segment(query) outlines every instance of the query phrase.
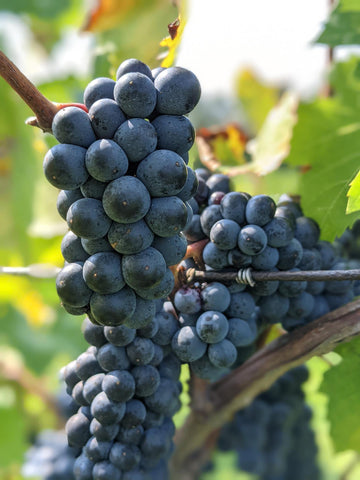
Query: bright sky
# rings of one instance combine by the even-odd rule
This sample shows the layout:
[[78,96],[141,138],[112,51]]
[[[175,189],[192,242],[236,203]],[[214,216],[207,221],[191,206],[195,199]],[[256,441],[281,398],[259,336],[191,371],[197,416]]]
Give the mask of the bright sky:
[[328,13],[328,0],[270,0],[190,0],[189,20],[185,30],[178,60],[178,64],[193,70],[199,78],[205,93],[228,92],[232,89],[232,83],[236,70],[245,66],[253,67],[264,79],[278,83],[285,83],[306,94],[313,92],[319,85],[324,72],[326,52],[325,47],[311,44],[312,40],[317,36]]

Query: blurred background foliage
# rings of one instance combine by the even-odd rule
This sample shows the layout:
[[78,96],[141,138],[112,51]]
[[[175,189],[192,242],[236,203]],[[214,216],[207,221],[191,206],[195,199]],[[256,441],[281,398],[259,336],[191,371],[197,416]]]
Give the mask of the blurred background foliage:
[[[264,193],[277,197],[284,192],[301,194],[305,213],[320,222],[324,238],[331,240],[342,233],[358,217],[360,180],[357,175],[360,157],[359,113],[360,105],[360,64],[356,56],[334,66],[328,82],[313,100],[304,102],[284,85],[269,85],[248,68],[239,70],[230,99],[226,97],[202,103],[192,117],[200,137],[212,151],[211,169],[231,174],[234,187],[254,194]],[[0,0],[0,20],[10,22],[15,31],[13,36],[0,29],[0,47],[11,59],[18,54],[14,40],[17,29],[25,33],[19,58],[26,58],[30,76],[47,98],[57,102],[82,102],[82,93],[88,81],[97,76],[114,76],[118,64],[126,58],[137,57],[152,67],[173,64],[188,14],[186,3],[166,0],[97,0],[92,3],[79,0]],[[0,274],[0,479],[5,480],[21,480],[21,464],[26,450],[41,428],[56,428],[60,423],[53,399],[59,387],[57,371],[87,348],[80,332],[82,318],[72,317],[60,308],[53,280]],[[0,90],[0,223],[0,265],[14,267],[40,263],[62,267],[60,244],[67,227],[56,212],[57,192],[45,181],[42,171],[43,154],[55,142],[51,136],[26,126],[24,121],[32,112],[2,80]],[[360,478],[360,469],[356,450],[360,450],[360,435],[350,435],[359,427],[358,392],[347,392],[353,403],[344,405],[330,396],[339,378],[344,376],[344,371],[328,367],[335,358],[310,360],[311,376],[307,386],[307,396],[315,411],[314,423],[320,447],[319,459],[324,472],[324,480],[356,480]],[[332,46],[359,43],[357,28],[360,8],[358,0],[342,0],[334,10],[318,41]],[[235,470],[233,455],[216,454],[214,471],[204,475],[204,480],[224,479],[249,480],[249,476]],[[86,49],[71,52],[72,34],[81,30]],[[174,38],[168,37],[168,25],[180,15],[181,23]],[[193,147],[190,162],[196,167],[201,165],[202,152]],[[336,422],[348,407],[354,416],[346,422]],[[350,361],[353,369],[352,385],[357,382],[360,365]],[[231,121],[218,123],[222,112],[231,112]],[[180,425],[187,411],[186,405],[175,421]],[[330,433],[344,440],[333,443]],[[75,72],[65,66],[76,61]],[[209,51],[209,58],[201,60],[217,63]],[[329,398],[332,424],[327,418]],[[38,72],[31,69],[31,62],[38,66]],[[354,441],[349,445],[345,436],[351,436]],[[349,204],[346,196],[351,181]],[[333,372],[331,382],[325,372]]]

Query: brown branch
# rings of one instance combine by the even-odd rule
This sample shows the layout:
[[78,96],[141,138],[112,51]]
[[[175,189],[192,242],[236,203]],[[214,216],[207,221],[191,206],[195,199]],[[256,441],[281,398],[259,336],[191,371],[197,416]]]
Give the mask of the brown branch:
[[312,357],[332,351],[340,343],[345,342],[360,334],[360,301],[358,300],[329,313],[315,321],[292,332],[282,336],[272,342],[252,356],[247,362],[222,379],[209,385],[205,394],[207,399],[205,416],[198,411],[190,413],[185,423],[175,436],[176,448],[171,465],[172,480],[194,480],[199,478],[199,465],[196,461],[197,470],[193,467],[196,460],[196,452],[201,451],[202,447],[212,433],[218,429],[233,416],[236,411],[249,405],[256,396],[270,387],[273,382],[287,371],[294,367],[302,364]]
[[38,396],[51,411],[55,413],[56,417],[60,420],[60,413],[55,398],[45,389],[43,380],[36,378],[23,364],[10,362],[0,358],[0,376],[7,381],[14,382],[20,386],[24,390],[31,393],[36,396]]
[[28,123],[31,125],[40,127],[43,131],[50,132],[53,118],[59,109],[57,105],[44,97],[30,80],[10,61],[2,51],[0,51],[0,74],[11,87],[24,101],[36,115],[36,119],[31,119]]

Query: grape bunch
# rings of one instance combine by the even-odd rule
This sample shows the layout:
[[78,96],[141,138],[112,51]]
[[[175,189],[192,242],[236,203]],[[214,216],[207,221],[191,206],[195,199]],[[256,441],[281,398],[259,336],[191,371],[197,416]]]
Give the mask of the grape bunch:
[[311,426],[312,411],[305,401],[301,386],[307,380],[308,374],[306,367],[302,366],[291,370],[277,380],[269,390],[256,397],[248,407],[236,413],[232,421],[225,425],[221,430],[218,441],[218,448],[223,451],[235,451],[237,455],[237,465],[240,470],[257,475],[258,480],[319,480],[320,474],[316,461],[317,449],[315,438]]
[[[189,364],[196,375],[208,380],[215,380],[232,368],[240,364],[254,352],[256,340],[265,327],[280,322],[287,331],[310,322],[352,300],[357,291],[357,282],[348,281],[262,281],[253,286],[237,283],[227,284],[218,282],[197,284],[179,289],[175,294],[174,303],[178,313],[179,327],[172,341],[172,348],[181,361]],[[189,244],[205,239],[209,240],[203,250],[202,255],[206,271],[217,270],[223,271],[248,268],[264,271],[330,270],[357,268],[359,262],[339,257],[333,245],[320,239],[320,228],[314,220],[303,215],[300,205],[287,195],[282,195],[277,205],[268,195],[251,196],[247,193],[230,191],[229,178],[222,174],[211,174],[204,169],[198,169],[197,173],[199,185],[196,195],[190,202],[194,213],[192,220],[184,232]],[[196,268],[196,264],[188,259],[181,264],[185,268]]]
[[172,349],[181,361],[189,364],[193,372],[201,378],[209,380],[215,380],[228,371],[229,368],[236,365],[252,353],[254,348],[254,343],[258,336],[259,331],[257,319],[259,313],[254,300],[250,293],[244,292],[236,293],[244,287],[238,285],[226,286],[219,282],[202,283],[196,288],[183,287],[175,293],[174,302],[178,315],[178,329],[172,340]]
[[52,125],[53,134],[60,143],[51,148],[45,156],[43,167],[46,178],[55,187],[61,189],[57,203],[58,212],[67,222],[69,231],[63,239],[61,248],[66,264],[57,277],[56,288],[64,307],[70,314],[79,315],[86,313],[93,322],[102,325],[131,325],[144,309],[154,312],[154,300],[168,295],[174,287],[174,279],[169,267],[178,263],[185,254],[187,243],[181,231],[191,221],[192,211],[189,202],[197,188],[197,177],[188,165],[188,151],[193,144],[195,135],[194,128],[186,116],[196,105],[200,96],[200,85],[194,73],[181,67],[159,68],[151,71],[148,66],[136,59],[124,60],[118,69],[116,82],[109,78],[98,78],[90,82],[84,92],[84,109],[73,106],[64,107],[55,115]]
[[176,328],[176,319],[166,306],[163,301],[157,301],[157,311],[152,320],[137,328],[131,328],[124,325],[103,327],[94,324],[87,318],[83,321],[83,335],[90,345],[88,349],[63,369],[63,376],[69,393],[78,405],[78,411],[67,422],[66,429],[69,445],[81,451],[74,464],[75,480],[152,480],[167,476],[167,461],[173,450],[172,438],[175,430],[172,417],[180,407],[179,397],[182,387],[179,377],[181,364],[171,351],[170,344],[172,336]]
[[[75,480],[73,472],[74,463],[76,458],[80,453],[80,449],[68,445],[66,434],[64,430],[44,430],[37,435],[33,444],[27,451],[25,455],[25,460],[22,469],[22,475],[26,478],[40,478],[43,480]],[[71,396],[67,394],[64,390],[57,395],[56,402],[61,417],[65,422],[78,410],[78,406]]]

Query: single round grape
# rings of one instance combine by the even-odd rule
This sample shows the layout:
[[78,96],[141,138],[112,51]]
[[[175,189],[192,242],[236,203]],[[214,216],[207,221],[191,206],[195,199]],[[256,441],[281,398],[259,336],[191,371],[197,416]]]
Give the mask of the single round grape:
[[155,236],[151,246],[157,249],[163,256],[165,260],[167,266],[176,265],[182,260],[186,253],[187,247],[187,242],[184,234],[180,232],[179,234],[169,237],[163,237]]
[[91,437],[88,441],[83,450],[86,455],[90,460],[94,462],[98,462],[107,458],[109,454],[111,446],[111,442],[98,441],[95,437]]
[[210,237],[210,232],[213,225],[218,221],[222,219],[221,209],[220,205],[213,205],[206,207],[202,212],[200,218],[201,227],[203,231],[206,236]]
[[125,428],[132,428],[137,426],[143,423],[146,417],[146,408],[142,401],[138,399],[132,399],[126,403],[126,409],[125,414],[121,422],[121,426]]
[[191,168],[187,166],[187,176],[185,184],[181,190],[177,195],[181,200],[185,201],[189,201],[196,193],[198,186],[198,181],[196,176],[194,172]]
[[252,259],[256,257],[254,256],[247,255],[243,253],[237,248],[236,248],[229,251],[227,256],[229,265],[231,265],[237,268],[244,268],[250,266],[252,263]]
[[253,224],[257,225],[262,226],[266,225],[274,216],[276,208],[276,204],[269,196],[265,195],[256,195],[249,199],[247,203],[245,213],[246,219],[249,224]]
[[135,311],[136,305],[136,296],[132,289],[125,287],[118,292],[111,294],[106,294],[94,293],[91,298],[90,303],[91,314],[99,324],[112,326],[113,325],[120,325],[125,323],[132,316]]
[[188,241],[191,242],[195,242],[203,239],[207,237],[206,236],[203,231],[201,227],[201,219],[199,214],[193,214],[190,223],[188,221],[183,231],[183,233]]
[[103,207],[108,216],[113,220],[120,223],[132,223],[137,221],[144,217],[150,208],[151,202],[149,193],[144,184],[137,178],[129,176],[124,176],[114,180],[108,184],[103,196]]
[[87,150],[85,160],[87,169],[92,177],[102,182],[109,182],[126,174],[128,167],[128,159],[123,149],[116,143],[112,140],[108,139],[100,139],[93,143]]
[[240,227],[235,221],[227,219],[221,219],[215,223],[212,227],[210,231],[210,239],[219,249],[224,250],[228,250],[232,249],[236,247],[238,238],[240,231]]
[[167,416],[172,417],[179,409],[181,405],[179,401],[179,386],[177,381],[174,381],[167,378],[161,378],[159,387],[155,393],[145,398],[144,400],[147,407],[157,413],[161,413]]
[[155,129],[151,123],[141,118],[131,118],[122,123],[116,131],[114,135],[114,140],[125,152],[130,162],[139,162],[156,149],[157,143],[157,134]]
[[256,255],[264,251],[267,245],[267,237],[265,232],[260,226],[256,225],[249,224],[242,228],[238,236],[238,246],[241,251],[242,252],[248,255]]
[[90,420],[82,413],[77,413],[71,417],[67,422],[65,428],[68,440],[70,446],[83,447],[91,436],[89,429],[90,424]]
[[164,346],[170,344],[173,336],[176,332],[178,328],[178,323],[176,318],[173,313],[162,311],[157,313],[156,317],[158,321],[159,327],[157,332],[153,338],[155,343]]
[[135,392],[138,397],[145,397],[150,395],[154,393],[157,389],[160,384],[160,375],[158,371],[154,366],[150,365],[143,365],[132,368],[131,373],[135,382]]
[[[124,255],[122,259],[122,265],[123,273],[126,283],[136,290],[138,288],[145,288],[153,286],[160,282],[165,275],[166,271],[166,264],[163,257],[159,251],[152,247],[149,247],[137,254],[129,255]],[[138,275],[140,271],[142,275]]]
[[284,247],[290,243],[294,236],[294,230],[290,221],[285,217],[278,217],[276,216],[269,222],[263,227],[268,239],[268,245],[272,247]]
[[151,298],[150,300],[144,299],[136,295],[136,307],[132,317],[125,322],[126,326],[134,329],[143,327],[150,323],[155,314],[155,303]]
[[214,311],[207,311],[200,315],[196,323],[196,330],[201,340],[207,343],[215,343],[219,342],[225,338],[228,332],[229,326],[228,321],[225,315],[220,312]]
[[93,290],[101,294],[113,294],[122,289],[125,285],[124,277],[123,277],[121,265],[121,256],[115,252],[100,252],[90,257],[85,261],[83,269],[83,275],[86,285]]
[[92,480],[106,480],[111,478],[111,480],[119,480],[123,477],[121,471],[114,465],[110,462],[106,460],[98,462],[94,465],[92,472]]
[[103,328],[105,339],[106,337],[107,341],[117,346],[125,346],[132,342],[136,335],[136,330],[125,325],[121,325],[117,326],[108,326]]
[[151,362],[154,355],[154,344],[151,339],[136,337],[133,342],[126,347],[126,350],[128,357],[133,365],[145,365]]
[[107,185],[105,182],[101,182],[95,179],[90,176],[86,181],[85,183],[80,186],[80,188],[82,195],[86,198],[92,198],[96,199],[101,200],[105,189]]
[[131,223],[121,223],[113,222],[108,233],[108,239],[112,248],[118,252],[124,254],[133,254],[138,253],[144,250],[152,244],[154,237],[154,235],[142,218],[141,220]]
[[123,112],[130,117],[147,118],[153,111],[156,105],[157,99],[157,93],[154,84],[147,75],[137,72],[130,72],[120,76],[120,77],[117,81],[114,90],[114,96],[115,100],[119,105]]
[[112,252],[114,251],[107,238],[105,237],[99,237],[101,238],[97,238],[91,239],[81,238],[81,243],[84,249],[88,254],[89,255],[93,255],[97,253],[104,252]]
[[199,82],[195,75],[190,71],[182,67],[175,66],[166,69],[157,75],[154,82],[155,87],[157,91],[157,98],[156,109],[160,114],[179,115],[185,115],[191,111],[196,105],[200,98],[201,90]]
[[221,213],[224,218],[232,220],[236,222],[240,225],[243,225],[245,222],[245,213],[246,207],[248,200],[247,196],[241,192],[230,192],[225,194],[221,200],[220,205]]
[[176,291],[174,298],[174,304],[177,309],[182,313],[190,314],[199,312],[201,309],[201,303],[200,296],[199,292],[195,289],[186,287],[183,287]]
[[66,220],[66,218],[67,212],[69,208],[75,201],[80,199],[83,198],[80,188],[76,188],[75,190],[61,190],[58,195],[57,200],[57,208],[58,212],[63,219]]
[[145,288],[137,288],[136,293],[143,299],[151,300],[168,297],[173,290],[175,282],[174,277],[171,270],[167,268],[164,276],[161,281],[153,286]]
[[89,344],[94,346],[99,347],[106,343],[106,339],[104,335],[104,330],[102,327],[95,325],[87,318],[84,318],[82,325],[82,332],[85,339]]
[[86,260],[89,256],[82,246],[81,239],[72,232],[70,230],[63,238],[61,245],[61,252],[65,260],[69,263],[78,262],[82,262]]
[[113,94],[115,85],[115,81],[109,78],[105,77],[98,77],[91,81],[86,87],[84,91],[84,103],[88,109],[98,100],[105,98],[114,99]]
[[[224,285],[218,282],[211,282],[206,287],[201,290],[201,305],[203,310],[213,310],[221,312],[224,312],[229,306],[231,298],[228,288]],[[188,313],[187,311],[183,313]]]
[[87,179],[89,175],[85,166],[85,158],[86,150],[80,146],[65,144],[60,144],[52,147],[45,155],[43,165],[44,174],[50,184],[59,189],[70,190],[74,190],[81,186]]
[[82,307],[88,304],[93,293],[83,280],[83,266],[79,263],[72,263],[65,266],[58,274],[56,280],[56,290],[61,300],[70,305],[76,307]]
[[228,266],[228,251],[224,250],[220,250],[213,242],[209,242],[205,247],[202,253],[203,259],[206,265],[216,270],[222,269]]
[[239,318],[230,318],[228,320],[229,326],[229,330],[226,337],[235,347],[242,347],[250,345],[256,340],[257,332],[252,329],[247,321]]
[[107,396],[105,392],[101,392],[96,396],[92,402],[91,407],[91,412],[92,416],[98,420],[102,425],[111,425],[120,422],[123,417],[125,413],[125,403],[111,401]]
[[139,60],[134,58],[130,58],[123,61],[119,66],[116,73],[116,79],[118,80],[119,78],[127,73],[134,72],[138,72],[143,74],[147,76],[152,80],[153,78],[152,72],[148,66],[144,63]]
[[202,357],[206,353],[207,344],[200,339],[197,333],[195,328],[190,326],[184,326],[173,336],[172,341],[172,350],[178,357],[182,362],[191,362],[196,360]]
[[229,185],[230,180],[228,176],[223,174],[213,174],[207,179],[206,184],[209,189],[209,194],[210,196],[213,192],[220,191],[221,191],[225,193],[228,193],[230,188]]
[[128,371],[124,370],[117,370],[107,373],[104,377],[102,383],[102,388],[105,393],[109,399],[115,402],[126,402],[134,396],[135,392],[135,381],[133,376]]
[[71,205],[67,213],[66,219],[69,227],[77,236],[85,238],[92,239],[103,237],[107,234],[111,224],[111,220],[106,214],[102,206],[102,202],[96,199],[88,198],[84,198],[78,200]]
[[169,196],[171,197],[159,198],[153,198],[148,212],[145,217],[145,221],[153,232],[160,237],[169,237],[179,233],[185,226],[187,219],[187,209],[185,204],[177,196]]
[[105,375],[104,373],[97,373],[88,378],[84,383],[83,391],[83,395],[86,400],[87,400],[88,404],[92,404],[91,403],[96,396],[96,395],[102,391],[102,381]]
[[209,346],[208,352],[208,356],[211,363],[215,366],[219,368],[229,368],[235,361],[237,357],[237,351],[233,343],[226,339],[224,339],[218,343],[214,343]]
[[294,318],[302,318],[306,317],[310,314],[313,309],[314,305],[314,299],[312,295],[305,291],[302,291],[300,294],[294,297],[290,298],[289,308],[288,311],[288,315]]
[[181,157],[176,153],[169,150],[161,149],[153,152],[140,162],[136,172],[137,178],[143,182],[152,197],[163,197],[176,195],[181,191],[185,184],[187,177],[187,168]]
[[287,245],[278,249],[279,255],[279,260],[277,264],[277,268],[281,270],[290,270],[298,266],[301,261],[303,253],[303,248],[300,242],[294,237]]
[[127,356],[125,348],[116,346],[109,343],[107,343],[98,349],[97,358],[99,363],[104,371],[125,370],[129,369],[130,365],[130,362]]
[[163,149],[170,150],[179,154],[180,155],[188,151],[192,147],[195,137],[195,130],[188,118],[184,116],[170,115],[159,115],[151,122],[156,131],[158,140],[157,149]]
[[77,145],[86,148],[90,146],[96,139],[95,133],[92,128],[90,120],[87,113],[80,108],[73,106],[68,106],[58,111],[54,117],[52,123],[52,130],[53,134],[58,141],[63,144],[68,144]]
[[279,254],[278,249],[271,247],[267,245],[263,251],[257,255],[252,256],[252,267],[257,270],[270,270],[274,268],[277,264],[279,259]]
[[255,310],[255,302],[251,294],[247,292],[238,292],[240,293],[235,293],[231,295],[231,299],[229,307],[226,311],[226,315],[230,318],[241,318],[247,320],[251,318]]
[[299,241],[302,244],[303,248],[314,248],[319,240],[320,234],[320,230],[319,226],[316,221],[310,218],[303,216],[296,218],[295,236]]
[[88,113],[92,127],[98,138],[103,138],[112,139],[116,131],[119,127],[126,119],[126,117],[118,105],[114,100],[107,98],[106,98],[95,101],[90,108]]

